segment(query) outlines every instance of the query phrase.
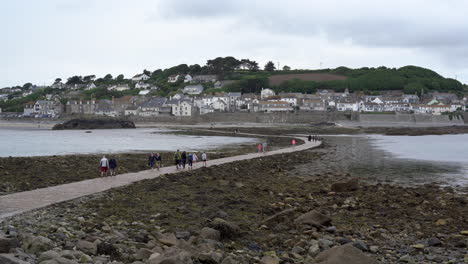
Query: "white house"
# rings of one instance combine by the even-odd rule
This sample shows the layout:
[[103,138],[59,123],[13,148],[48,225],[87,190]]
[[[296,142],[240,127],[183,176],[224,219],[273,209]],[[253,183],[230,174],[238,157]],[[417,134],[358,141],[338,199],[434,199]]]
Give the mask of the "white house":
[[264,99],[268,97],[276,95],[274,94],[276,93],[272,90],[267,88],[262,88],[261,93],[261,99]]
[[173,102],[171,105],[172,109],[172,114],[175,116],[191,116],[192,114],[192,107],[191,103],[187,100],[177,100],[177,102]]
[[216,98],[210,105],[210,107],[216,111],[224,112],[228,110],[228,106],[226,102],[219,98]]
[[200,84],[196,84],[198,85],[188,85],[184,87],[183,92],[190,95],[198,95],[202,93],[204,89],[204,87]]
[[281,96],[281,101],[287,102],[292,106],[296,106],[298,102],[298,99],[296,97],[292,96]]
[[359,111],[359,103],[357,102],[337,102],[336,105],[336,109],[339,111]]
[[146,89],[150,88],[151,85],[140,81],[141,82],[136,83],[135,86],[136,89]]
[[97,86],[92,82],[93,83],[88,84],[85,89],[85,90],[89,90],[97,88]]
[[187,74],[188,75],[185,75],[184,79],[184,83],[187,83],[192,81],[193,79],[191,75]]
[[112,91],[110,90],[117,91],[123,91],[128,90],[131,88],[126,84],[124,85],[115,85],[107,88],[107,90]]
[[152,91],[150,90],[141,90],[140,92],[139,90],[139,95],[146,95]]
[[282,112],[291,111],[294,109],[288,104],[290,103],[279,101],[259,101],[258,105],[258,109],[259,111],[268,112]]
[[181,75],[172,75],[168,77],[168,81],[169,83],[173,83],[177,82],[180,76]]
[[138,74],[133,77],[132,76],[132,81],[135,82],[145,81],[149,79],[150,77],[144,73],[140,74]]

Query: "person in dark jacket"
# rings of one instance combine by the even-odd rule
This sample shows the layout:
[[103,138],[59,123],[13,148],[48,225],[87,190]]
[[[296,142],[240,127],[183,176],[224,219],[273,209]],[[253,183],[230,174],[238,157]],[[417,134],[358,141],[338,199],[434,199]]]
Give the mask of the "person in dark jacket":
[[115,169],[116,171],[117,164],[116,159],[113,157],[109,159],[109,166],[110,172],[110,176],[115,176],[116,174]]
[[148,164],[150,167],[150,168],[154,170],[154,168],[156,161],[156,155],[155,157],[154,153],[151,153],[149,156],[148,160]]
[[187,155],[185,151],[183,151],[181,156],[181,160],[183,169],[185,169],[187,161]]
[[155,158],[156,166],[158,171],[162,166],[162,158],[160,154],[161,153],[156,153]]

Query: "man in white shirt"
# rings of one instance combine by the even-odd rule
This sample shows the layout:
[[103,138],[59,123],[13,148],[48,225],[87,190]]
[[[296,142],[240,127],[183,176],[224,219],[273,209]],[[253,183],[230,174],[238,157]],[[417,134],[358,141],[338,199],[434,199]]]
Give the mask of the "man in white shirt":
[[106,176],[107,176],[107,172],[109,167],[109,162],[108,160],[104,155],[100,162],[100,165],[101,177]]

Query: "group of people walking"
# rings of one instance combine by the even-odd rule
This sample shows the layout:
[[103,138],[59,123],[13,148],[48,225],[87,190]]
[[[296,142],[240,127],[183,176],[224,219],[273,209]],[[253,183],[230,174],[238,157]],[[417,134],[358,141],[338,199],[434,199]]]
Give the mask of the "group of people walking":
[[[193,169],[194,165],[199,159],[196,153],[194,151],[193,153],[181,152],[177,150],[174,155],[175,164],[177,169],[185,169],[187,165],[189,169]],[[100,161],[99,166],[101,177],[110,176],[116,176],[117,160],[113,157],[108,159],[104,155]],[[151,153],[148,157],[148,165],[152,170],[156,169],[159,171],[160,168],[162,168],[162,155],[159,153]],[[207,156],[206,152],[202,152],[201,157],[201,161],[203,162],[203,166],[206,167],[207,163]]]
[[[199,159],[195,152],[191,153],[187,153],[186,151],[181,152],[180,150],[177,150],[174,155],[174,159],[175,165],[177,170],[181,169],[185,169],[188,164],[188,169],[192,170],[194,165]],[[204,151],[201,155],[201,161],[203,162],[203,166],[206,167],[207,161],[207,155]]]
[[313,141],[314,142],[319,141],[319,139],[318,135],[310,135],[308,136],[308,140],[309,142]]
[[267,151],[267,142],[263,142],[265,143],[261,143],[257,145],[258,154],[259,153],[263,153],[261,152],[266,153]]

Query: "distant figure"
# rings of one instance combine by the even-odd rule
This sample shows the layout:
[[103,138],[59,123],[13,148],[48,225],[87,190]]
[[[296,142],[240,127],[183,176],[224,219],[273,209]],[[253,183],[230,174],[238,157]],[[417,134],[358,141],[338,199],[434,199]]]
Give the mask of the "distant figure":
[[110,176],[115,176],[116,174],[115,169],[116,171],[117,164],[116,159],[113,157],[109,159],[109,166],[110,172]]
[[181,154],[179,150],[177,150],[174,155],[174,158],[177,171],[178,170],[181,162]]
[[258,147],[258,153],[261,153],[263,151],[263,147],[262,144],[258,144],[257,149]]
[[156,155],[155,157],[154,153],[151,153],[149,156],[148,160],[148,164],[153,171],[154,169],[154,167],[156,163]]
[[207,155],[204,151],[201,156],[202,162],[203,162],[203,166],[206,167],[207,165]]
[[294,139],[292,139],[292,144],[294,148],[296,144],[296,140]]
[[187,161],[187,155],[185,151],[183,151],[181,155],[181,160],[183,169],[185,169]]
[[262,146],[263,152],[266,153],[267,151],[267,142],[264,142]]
[[156,153],[155,158],[156,165],[158,172],[159,170],[162,166],[162,158],[160,154],[161,153]]
[[108,160],[104,155],[100,162],[100,165],[101,177],[106,176],[107,176],[108,169],[109,167],[109,162]]
[[195,152],[194,154],[193,152],[192,157],[193,165],[196,164],[197,160],[198,162],[198,157]]
[[308,141],[311,142],[312,138],[312,136],[310,134],[308,137]]
[[190,153],[187,155],[188,165],[189,170],[191,170],[193,165],[193,155],[194,154]]

